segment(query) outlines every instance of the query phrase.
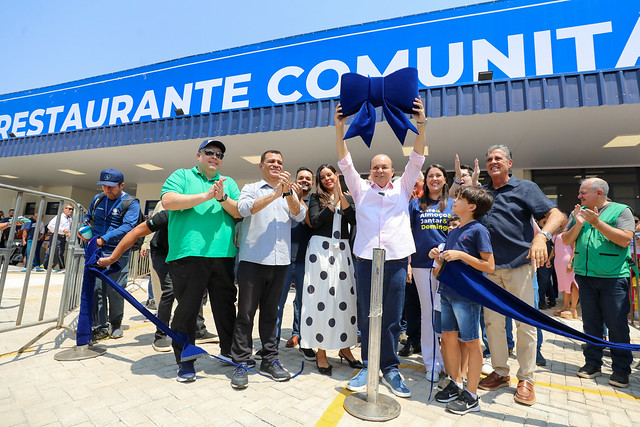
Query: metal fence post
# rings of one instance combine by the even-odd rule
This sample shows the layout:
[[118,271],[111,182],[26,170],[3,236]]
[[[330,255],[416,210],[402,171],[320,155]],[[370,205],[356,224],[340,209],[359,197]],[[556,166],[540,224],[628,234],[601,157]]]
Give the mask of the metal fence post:
[[[52,324],[19,349],[18,353],[23,352],[53,329],[64,329],[75,335],[75,329],[70,325],[64,325],[65,317],[80,304],[80,294],[78,290],[82,281],[82,276],[77,270],[83,266],[84,251],[80,248],[75,235],[83,210],[82,206],[70,198],[43,192],[7,185],[0,183],[0,190],[15,193],[15,216],[9,229],[9,237],[6,248],[0,248],[0,303],[3,299],[12,255],[15,249],[13,241],[16,234],[19,212],[23,211],[25,206],[24,199],[26,195],[39,197],[38,209],[39,215],[33,226],[34,232],[31,248],[25,260],[25,272],[18,303],[15,308],[16,312],[16,319],[13,325],[9,324],[7,316],[14,315],[12,310],[4,312],[0,329],[0,334],[14,330],[48,324]],[[67,256],[67,262],[71,261],[71,267],[67,266],[62,287],[62,293],[56,317],[47,317],[47,305],[55,295],[50,295],[50,282],[52,270],[52,263],[59,230],[57,226],[50,241],[48,266],[45,272],[41,298],[35,301],[29,296],[31,281],[35,276],[31,274],[31,269],[36,252],[40,226],[45,220],[47,202],[58,202],[56,218],[59,225],[64,203],[70,203],[74,208],[74,212],[67,254],[73,254],[72,258]],[[35,309],[37,303],[40,309]]]
[[382,316],[382,305],[385,251],[376,247],[373,251],[369,321],[369,343],[367,365],[367,388],[366,393],[355,393],[345,397],[344,407],[347,412],[358,418],[370,421],[386,421],[397,417],[400,413],[400,404],[390,397],[378,394]]

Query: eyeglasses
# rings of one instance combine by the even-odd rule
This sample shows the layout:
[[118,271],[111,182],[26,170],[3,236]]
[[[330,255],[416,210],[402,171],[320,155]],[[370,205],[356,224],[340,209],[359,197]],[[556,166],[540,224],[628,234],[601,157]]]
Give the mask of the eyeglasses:
[[72,211],[75,209],[72,207],[66,207],[63,209],[67,209]]
[[221,160],[224,158],[224,153],[211,149],[205,149],[201,151],[208,157],[214,156]]
[[463,178],[465,177],[469,177],[471,176],[467,173],[461,173],[461,177]]

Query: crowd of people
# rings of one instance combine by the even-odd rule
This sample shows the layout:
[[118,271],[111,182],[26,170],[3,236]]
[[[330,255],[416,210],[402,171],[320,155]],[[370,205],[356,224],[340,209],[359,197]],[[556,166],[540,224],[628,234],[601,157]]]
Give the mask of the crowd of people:
[[[45,221],[41,221],[38,233],[35,232],[39,215],[38,210],[28,217],[15,217],[16,223],[15,233],[13,237],[14,244],[19,244],[10,257],[11,264],[19,264],[21,261],[24,265],[23,273],[29,268],[37,272],[44,272],[48,267],[51,249],[54,249],[52,268],[58,268],[54,272],[62,274],[65,270],[65,253],[67,240],[70,235],[72,213],[74,208],[67,202],[63,207],[59,226],[57,222],[57,216],[51,219],[45,227]],[[10,228],[14,219],[14,209],[10,209],[6,218],[4,212],[0,210],[0,247],[6,247],[9,240]],[[31,254],[34,241],[36,241],[30,266],[28,264],[28,258]],[[47,248],[43,257],[43,247]],[[57,237],[53,240],[57,230]]]
[[[220,342],[220,359],[235,366],[230,386],[241,390],[249,386],[249,373],[260,360],[260,371],[280,382],[292,377],[279,361],[283,310],[292,283],[295,287],[293,333],[284,345],[299,348],[303,358],[315,361],[318,374],[332,376],[331,354],[358,370],[346,386],[351,391],[365,391],[367,383],[369,336],[369,308],[374,248],[385,249],[380,347],[381,379],[397,397],[412,396],[398,369],[400,357],[421,352],[428,380],[440,388],[435,397],[457,415],[479,410],[478,389],[493,390],[510,385],[509,354],[504,316],[481,306],[437,280],[439,268],[446,262],[463,262],[529,305],[537,305],[536,271],[554,264],[564,304],[554,315],[576,320],[579,288],[586,333],[628,344],[629,247],[638,221],[628,206],[609,201],[607,182],[594,177],[583,182],[579,191],[580,202],[569,216],[563,215],[534,182],[515,178],[511,173],[513,161],[508,146],[491,146],[485,154],[489,183],[480,187],[478,159],[472,168],[462,164],[456,155],[454,181],[448,184],[446,169],[435,163],[423,169],[427,121],[421,99],[415,99],[413,116],[418,130],[412,151],[402,174],[394,180],[395,170],[390,157],[381,153],[372,158],[367,179],[356,170],[344,139],[345,119],[338,104],[335,116],[337,168],[328,162],[318,166],[315,174],[305,165],[293,175],[286,171],[282,152],[267,149],[258,163],[261,179],[240,189],[232,177],[220,175],[227,149],[223,142],[209,138],[196,149],[196,167],[175,170],[162,186],[161,205],[147,221],[139,222],[139,201],[123,192],[124,178],[118,170],[103,170],[99,183],[104,191],[93,198],[85,222],[91,225],[105,256],[97,263],[104,268],[119,259],[122,268],[113,279],[121,285],[126,278],[129,248],[141,237],[155,233],[150,248],[152,263],[162,285],[157,317],[194,343],[202,329],[202,306],[208,296]],[[535,327],[516,320],[517,387],[513,400],[526,406],[535,404],[534,373],[540,361],[540,336]],[[122,337],[123,298],[99,281],[97,285],[94,339]],[[182,346],[157,331],[153,347],[160,352],[174,350],[180,383],[196,381],[196,362],[181,360]],[[628,386],[632,359],[629,351],[612,349],[613,369],[609,383],[620,388]],[[584,351],[586,363],[576,374],[589,379],[601,374],[602,349],[588,343]],[[490,371],[483,380],[482,336],[486,335],[484,354],[490,353]],[[403,313],[407,323],[407,344],[398,349]],[[254,350],[252,332],[257,311],[260,347]],[[406,305],[405,291],[417,293],[419,304]],[[352,353],[360,341],[360,359]]]

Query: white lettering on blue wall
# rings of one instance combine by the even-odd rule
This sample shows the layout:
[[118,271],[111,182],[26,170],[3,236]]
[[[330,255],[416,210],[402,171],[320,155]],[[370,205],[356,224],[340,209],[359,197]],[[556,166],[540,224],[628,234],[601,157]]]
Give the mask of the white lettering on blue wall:
[[640,2],[624,1],[613,5],[605,0],[504,0],[306,35],[187,58],[50,87],[0,96],[0,139],[6,139],[10,132],[20,137],[171,118],[179,108],[187,115],[214,113],[237,109],[266,107],[287,103],[315,101],[339,96],[340,76],[348,71],[374,77],[385,76],[403,67],[416,66],[421,87],[474,84],[480,71],[494,71],[494,79],[513,79],[637,66],[640,60]]

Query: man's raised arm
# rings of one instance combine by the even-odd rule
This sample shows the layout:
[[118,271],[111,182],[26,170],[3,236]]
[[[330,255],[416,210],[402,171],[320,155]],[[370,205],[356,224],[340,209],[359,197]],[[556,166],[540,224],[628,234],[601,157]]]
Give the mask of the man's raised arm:
[[336,130],[336,146],[338,158],[339,161],[345,158],[349,152],[348,151],[346,143],[344,139],[344,125],[346,121],[347,117],[341,114],[342,108],[338,103],[334,117],[335,124]]
[[414,146],[414,150],[418,155],[424,156],[425,145],[426,141],[426,128],[427,120],[422,102],[420,98],[415,98],[413,112],[414,110],[413,116],[416,121],[418,133],[415,140]]

